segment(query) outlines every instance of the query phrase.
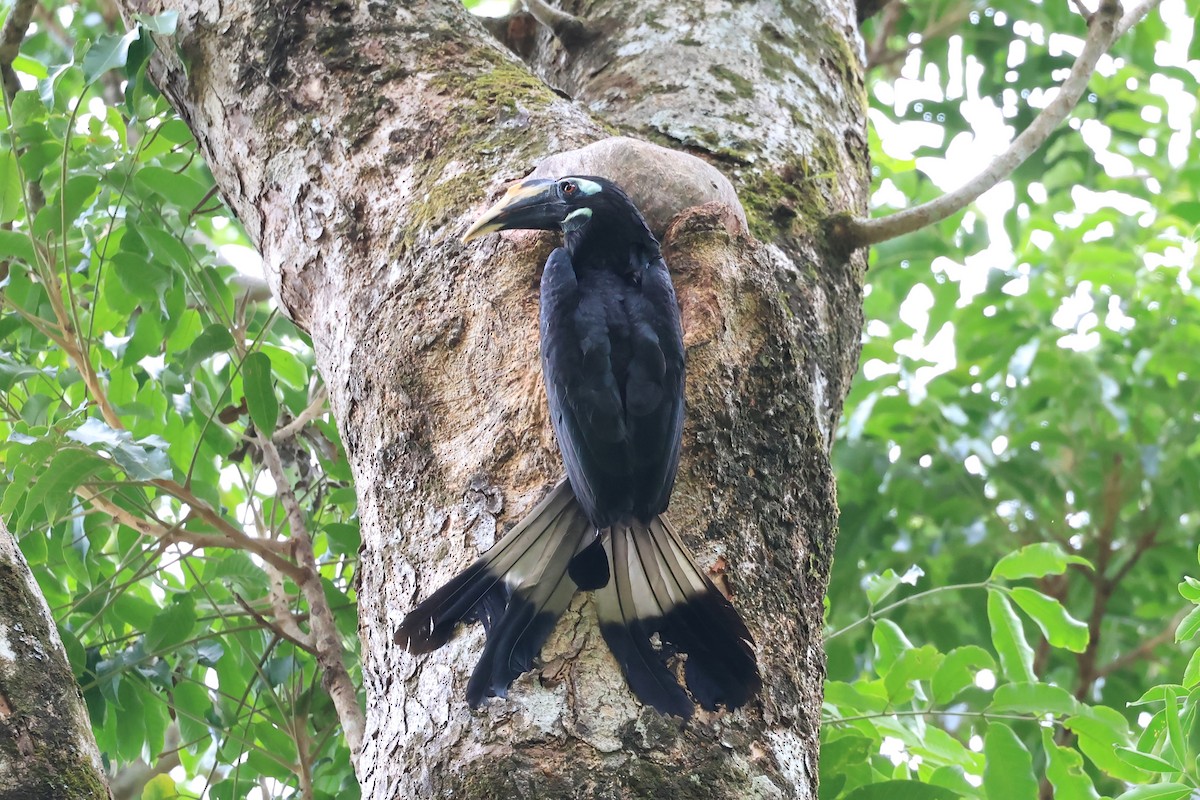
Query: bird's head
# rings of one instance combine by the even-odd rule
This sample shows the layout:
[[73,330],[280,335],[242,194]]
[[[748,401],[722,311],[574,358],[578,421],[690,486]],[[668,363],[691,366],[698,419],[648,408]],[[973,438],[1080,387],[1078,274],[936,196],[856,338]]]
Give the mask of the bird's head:
[[595,176],[566,176],[554,180],[541,178],[528,179],[511,187],[502,198],[476,221],[462,238],[464,242],[491,233],[509,229],[562,230],[569,240],[580,239],[590,229],[603,229],[606,235],[615,234],[626,228],[632,228],[631,233],[652,237],[642,217],[626,194],[612,182]]

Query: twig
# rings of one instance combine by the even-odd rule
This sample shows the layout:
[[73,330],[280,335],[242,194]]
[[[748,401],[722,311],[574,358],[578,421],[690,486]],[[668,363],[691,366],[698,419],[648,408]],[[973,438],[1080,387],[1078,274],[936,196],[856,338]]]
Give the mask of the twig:
[[897,50],[892,50],[886,47],[886,40],[894,31],[895,26],[903,10],[903,6],[896,2],[886,8],[880,33],[873,44],[867,58],[866,71],[885,66],[904,60],[914,50],[927,45],[930,41],[938,39],[955,31],[969,16],[969,4],[964,3],[951,10],[944,16],[933,22],[920,34],[920,40]]
[[278,571],[268,568],[268,574],[270,586],[268,598],[275,616],[281,629],[290,637],[306,641],[306,649],[313,653],[311,637],[300,629],[295,614],[290,605],[289,598],[284,585],[283,578]]
[[313,647],[302,635],[298,637],[292,632],[285,630],[283,625],[268,620],[259,613],[237,592],[233,592],[234,599],[242,609],[258,623],[283,639],[305,651],[315,655]]
[[345,666],[343,645],[324,591],[305,517],[285,472],[274,442],[260,431],[255,434],[265,463],[277,487],[277,495],[283,504],[288,520],[294,554],[302,574],[296,581],[309,606],[311,639],[316,659],[322,670],[322,683],[334,703],[351,755],[352,763],[357,770],[362,747],[366,718],[358,703],[357,692]]
[[131,800],[142,797],[144,789],[151,779],[159,775],[168,773],[180,765],[181,738],[178,720],[174,720],[168,725],[164,737],[164,746],[152,767],[141,758],[119,769],[110,779],[109,786],[114,800]]
[[310,404],[291,422],[275,431],[271,439],[278,444],[292,438],[311,422],[324,414],[326,410],[326,402],[328,398],[328,390],[323,383],[314,396]]
[[827,222],[830,235],[846,247],[855,248],[877,244],[920,229],[945,219],[961,210],[1003,180],[1039,148],[1074,108],[1085,91],[1100,58],[1116,39],[1159,4],[1162,0],[1144,0],[1122,18],[1119,0],[1103,0],[1099,10],[1089,18],[1089,31],[1083,49],[1055,97],[1014,141],[1006,151],[992,162],[982,173],[959,188],[927,203],[878,218],[862,218],[845,215],[833,217]]
[[868,615],[853,622],[825,636],[824,641],[828,642],[866,623],[871,622],[897,608],[922,598],[949,591],[954,591],[966,589],[991,588],[1003,591],[1006,587],[994,585],[989,580],[976,583],[958,584],[932,588],[901,599],[881,608],[871,610]]
[[1152,654],[1159,646],[1173,641],[1176,628],[1191,609],[1186,607],[1176,614],[1164,629],[1154,636],[1146,640],[1136,648],[1123,654],[1097,669],[1095,673],[1096,678],[1102,678],[1121,670]]
[[535,20],[547,28],[567,47],[586,39],[589,31],[583,21],[576,17],[551,6],[543,0],[524,0],[524,4]]
[[[299,568],[280,554],[287,544],[251,537],[237,529],[220,517],[197,498],[185,492],[194,502],[181,498],[168,490],[164,490],[189,506],[191,512],[218,528],[218,534],[203,534],[188,530],[181,526],[168,526],[129,511],[118,505],[89,485],[80,485],[75,491],[80,498],[117,521],[145,535],[189,543],[198,547],[221,547],[244,550],[258,556],[269,564],[295,580],[302,574]],[[155,485],[164,484],[179,486],[168,481],[156,481]]]
[[867,50],[867,61],[865,69],[869,70],[874,66],[878,64],[881,57],[890,52],[887,46],[887,40],[894,34],[897,24],[905,9],[905,4],[899,0],[892,0],[883,7],[883,15],[878,25],[878,29],[874,38]]

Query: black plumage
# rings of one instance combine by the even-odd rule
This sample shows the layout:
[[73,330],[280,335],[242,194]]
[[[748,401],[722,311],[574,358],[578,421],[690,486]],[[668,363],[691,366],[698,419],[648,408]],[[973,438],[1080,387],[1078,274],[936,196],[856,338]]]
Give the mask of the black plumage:
[[[426,652],[446,643],[458,621],[482,621],[488,640],[468,687],[468,700],[475,706],[487,695],[504,695],[513,678],[530,667],[577,588],[595,590],[601,630],[636,696],[664,713],[690,717],[694,700],[707,709],[743,706],[761,686],[750,635],[736,611],[696,564],[665,517],[678,466],[684,411],[684,355],[678,305],[659,245],[633,203],[617,185],[594,176],[571,176],[554,181],[533,179],[517,185],[472,227],[466,239],[507,228],[563,229],[565,243],[548,257],[541,283],[540,342],[548,404],[568,478],[488,553],[414,609],[397,631],[397,640],[414,652]],[[691,699],[667,665],[677,654],[686,654],[684,675]]]

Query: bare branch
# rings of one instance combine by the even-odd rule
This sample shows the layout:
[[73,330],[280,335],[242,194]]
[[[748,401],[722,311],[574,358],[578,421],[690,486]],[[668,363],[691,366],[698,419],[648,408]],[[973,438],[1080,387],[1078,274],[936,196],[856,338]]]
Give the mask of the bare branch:
[[307,407],[291,422],[275,431],[272,437],[273,442],[280,443],[288,440],[296,435],[307,425],[325,413],[327,407],[328,393],[327,387],[322,384]]
[[1150,657],[1156,649],[1162,645],[1173,641],[1176,629],[1189,612],[1191,608],[1186,608],[1178,612],[1164,628],[1156,635],[1146,640],[1139,647],[1125,653],[1099,668],[1095,672],[1096,678],[1102,678],[1128,667],[1141,660]]
[[1159,4],[1162,0],[1145,0],[1122,18],[1119,0],[1104,0],[1098,11],[1089,18],[1089,32],[1083,49],[1055,97],[1013,142],[1005,153],[996,158],[982,173],[959,188],[927,203],[878,218],[834,217],[828,222],[830,234],[849,247],[862,247],[880,243],[920,229],[945,219],[960,211],[1003,180],[1039,148],[1075,107],[1085,91],[1100,58],[1118,37]]
[[357,692],[345,666],[343,645],[324,591],[305,517],[285,472],[274,442],[258,431],[257,440],[265,463],[277,486],[277,494],[284,507],[288,520],[293,551],[302,573],[297,583],[309,606],[310,616],[311,643],[316,659],[322,670],[322,683],[332,699],[344,732],[353,763],[357,770],[365,727],[365,715],[358,703]]
[[903,11],[903,4],[893,3],[885,8],[880,34],[875,40],[868,53],[866,71],[903,61],[911,52],[924,46],[929,42],[949,35],[958,29],[968,17],[970,5],[966,3],[961,4],[930,24],[920,35],[920,40],[897,50],[887,48],[886,41],[894,32],[895,25]]
[[164,747],[152,766],[140,758],[117,771],[110,780],[110,788],[114,800],[134,800],[141,797],[144,789],[151,779],[161,774],[167,774],[181,763],[179,753],[181,742],[180,730],[177,721],[172,721],[166,730],[164,738]]
[[29,24],[36,4],[36,0],[17,0],[14,4],[3,25],[0,29],[0,67],[9,68],[15,60]]
[[[294,620],[290,631],[285,629],[284,625],[267,619],[255,610],[239,593],[233,591],[233,596],[240,607],[259,624],[281,638],[307,652],[315,654],[311,644],[299,629],[294,627]],[[290,619],[290,614],[283,618]]]
[[174,487],[185,497],[190,497],[195,503],[180,497],[168,487],[163,490],[190,506],[191,512],[218,528],[219,533],[207,534],[190,531],[180,525],[170,526],[134,513],[118,505],[94,487],[87,485],[78,486],[75,493],[83,500],[121,524],[155,538],[184,542],[200,547],[220,547],[245,550],[258,556],[269,564],[295,580],[301,575],[299,568],[280,554],[288,544],[249,536],[233,526],[193,495],[172,481],[156,481],[155,485]]
[[546,27],[561,41],[568,47],[581,41],[587,37],[588,33],[587,28],[583,21],[576,17],[551,6],[543,0],[523,0],[524,4],[532,16],[542,25]]

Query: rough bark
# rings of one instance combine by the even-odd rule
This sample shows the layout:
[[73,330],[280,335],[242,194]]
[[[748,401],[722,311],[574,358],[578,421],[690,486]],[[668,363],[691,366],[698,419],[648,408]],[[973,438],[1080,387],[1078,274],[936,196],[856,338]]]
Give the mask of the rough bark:
[[[359,597],[368,721],[358,769],[365,797],[815,797],[818,724],[824,663],[820,640],[822,602],[836,530],[835,492],[827,451],[857,357],[864,259],[824,239],[820,221],[831,213],[864,211],[867,182],[864,103],[854,7],[846,1],[685,3],[592,0],[563,6],[588,24],[588,39],[567,49],[547,34],[534,34],[527,56],[540,74],[578,99],[574,104],[547,88],[454,2],[284,3],[261,0],[170,0],[180,12],[178,45],[153,65],[155,78],[195,132],[225,197],[263,251],[269,282],[283,309],[310,332],[356,478],[363,538]],[[760,698],[736,714],[701,714],[685,728],[634,702],[598,633],[590,600],[578,596],[543,653],[544,666],[519,680],[508,698],[471,713],[462,691],[484,637],[476,627],[430,657],[413,658],[393,645],[392,633],[407,609],[485,549],[562,473],[545,410],[536,341],[537,278],[555,236],[516,232],[465,247],[457,237],[498,190],[550,156],[603,138],[614,129],[706,157],[732,179],[749,223],[727,199],[694,206],[696,193],[642,184],[627,186],[639,203],[663,208],[664,251],[680,296],[689,361],[686,447],[670,516],[751,624],[766,685]],[[682,160],[673,170],[699,185],[711,177]],[[629,185],[625,159],[609,160],[610,177]],[[128,11],[160,11],[154,0],[124,0]]]
[[109,796],[100,758],[85,707],[50,611],[13,536],[0,522],[0,800],[96,800]]

